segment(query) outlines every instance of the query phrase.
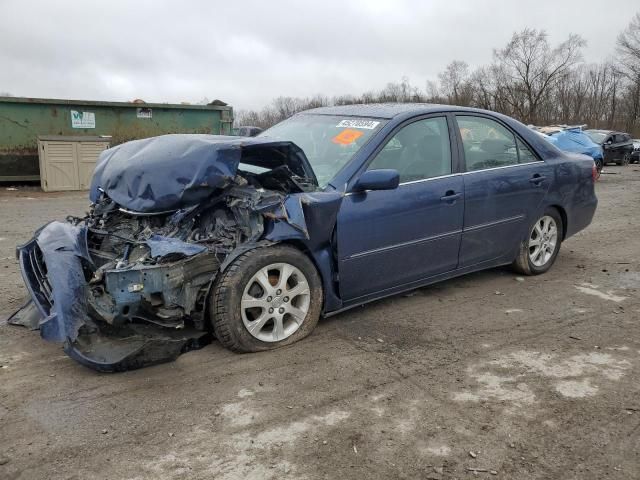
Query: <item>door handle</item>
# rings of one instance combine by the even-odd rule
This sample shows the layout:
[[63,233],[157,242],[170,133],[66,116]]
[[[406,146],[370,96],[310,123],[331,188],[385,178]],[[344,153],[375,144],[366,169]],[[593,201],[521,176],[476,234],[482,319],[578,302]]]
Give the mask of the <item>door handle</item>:
[[445,195],[441,197],[441,201],[448,202],[453,202],[461,197],[461,194],[456,192],[452,190],[450,190],[445,193]]
[[546,177],[542,175],[538,174],[534,174],[529,180],[529,182],[534,184],[538,186],[546,179]]

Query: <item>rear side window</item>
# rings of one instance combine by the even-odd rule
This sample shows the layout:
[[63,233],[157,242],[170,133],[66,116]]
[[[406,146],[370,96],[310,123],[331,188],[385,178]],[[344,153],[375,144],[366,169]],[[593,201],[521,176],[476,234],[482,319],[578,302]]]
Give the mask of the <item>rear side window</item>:
[[525,145],[523,141],[518,138],[517,137],[516,141],[519,157],[519,163],[527,163],[534,162],[539,160],[533,153],[528,146]]
[[464,149],[466,171],[473,171],[532,162],[539,160],[527,145],[510,131],[499,123],[489,118],[460,115],[456,117]]

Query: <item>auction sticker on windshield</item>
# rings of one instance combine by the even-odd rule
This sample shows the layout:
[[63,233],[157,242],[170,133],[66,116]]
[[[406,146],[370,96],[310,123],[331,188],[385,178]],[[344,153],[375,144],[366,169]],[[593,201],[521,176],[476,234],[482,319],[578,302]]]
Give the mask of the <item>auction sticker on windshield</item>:
[[348,145],[352,143],[359,138],[365,134],[360,131],[349,129],[345,129],[333,138],[331,142],[342,145]]
[[370,129],[374,129],[381,123],[378,121],[365,120],[353,119],[348,120],[343,120],[336,126],[339,127],[349,128]]

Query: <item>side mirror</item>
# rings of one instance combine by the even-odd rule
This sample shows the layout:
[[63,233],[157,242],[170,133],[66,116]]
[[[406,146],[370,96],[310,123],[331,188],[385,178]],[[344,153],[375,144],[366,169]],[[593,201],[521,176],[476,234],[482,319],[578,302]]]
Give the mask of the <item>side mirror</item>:
[[366,171],[362,174],[353,187],[353,192],[359,192],[369,190],[391,190],[397,188],[399,184],[399,175],[397,170],[389,169],[378,169]]

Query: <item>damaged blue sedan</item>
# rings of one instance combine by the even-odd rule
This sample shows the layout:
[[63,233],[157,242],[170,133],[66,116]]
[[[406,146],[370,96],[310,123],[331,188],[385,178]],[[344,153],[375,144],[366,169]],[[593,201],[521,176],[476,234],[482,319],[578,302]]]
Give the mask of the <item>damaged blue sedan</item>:
[[511,263],[519,273],[531,275],[545,273],[553,264],[564,240],[590,224],[597,205],[594,189],[595,167],[591,157],[563,152],[520,123],[503,115],[480,110],[438,105],[396,104],[328,107],[302,112],[253,138],[195,135],[170,135],[128,142],[103,152],[93,175],[88,215],[49,223],[18,249],[20,267],[32,301],[10,321],[39,328],[42,338],[63,343],[66,353],[79,362],[100,371],[120,371],[171,360],[188,350],[202,347],[213,338],[236,352],[255,352],[287,345],[308,336],[321,318],[367,302],[474,271]]

